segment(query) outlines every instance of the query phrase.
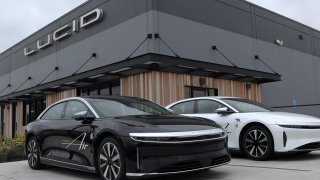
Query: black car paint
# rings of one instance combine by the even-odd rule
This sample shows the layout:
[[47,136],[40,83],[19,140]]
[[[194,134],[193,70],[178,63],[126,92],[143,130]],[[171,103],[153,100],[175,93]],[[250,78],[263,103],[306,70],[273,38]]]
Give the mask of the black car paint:
[[[159,171],[163,167],[168,166],[177,162],[190,161],[201,158],[203,166],[211,166],[207,157],[212,157],[229,156],[226,139],[218,142],[199,142],[175,145],[169,144],[157,144],[138,142],[131,139],[129,133],[153,132],[176,132],[193,131],[222,128],[214,122],[203,118],[193,118],[169,114],[167,115],[155,115],[129,116],[109,118],[98,118],[92,121],[78,121],[73,119],[51,120],[47,120],[39,119],[29,124],[26,129],[26,138],[35,137],[40,145],[41,149],[41,157],[46,159],[78,165],[85,168],[81,168],[74,167],[73,169],[85,170],[95,172],[95,157],[100,143],[106,136],[112,136],[118,140],[124,147],[126,154],[126,171],[133,173],[150,173]],[[137,164],[137,153],[144,153],[141,158],[146,158],[145,162],[141,162],[140,167]],[[185,148],[194,149],[188,151],[184,150]],[[203,147],[198,150],[194,146]],[[49,163],[43,160],[42,163]],[[185,151],[190,153],[183,153]],[[216,150],[211,152],[212,149]],[[216,148],[218,145],[220,148]],[[56,165],[60,165],[58,162]]]

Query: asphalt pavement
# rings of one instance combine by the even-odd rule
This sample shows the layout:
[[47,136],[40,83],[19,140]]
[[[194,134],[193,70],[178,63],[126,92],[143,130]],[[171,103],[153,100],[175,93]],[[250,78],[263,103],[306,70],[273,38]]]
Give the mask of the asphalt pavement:
[[[229,180],[296,180],[294,179],[301,180],[303,179],[308,180],[320,180],[320,152],[313,152],[308,154],[303,154],[281,155],[281,156],[269,161],[255,161],[249,160],[238,154],[233,154],[232,162],[227,165],[200,172],[155,178],[149,180]],[[41,170],[31,170],[26,161],[19,161],[21,162],[0,163],[0,180],[83,180],[100,180],[99,175],[78,171],[54,167]]]

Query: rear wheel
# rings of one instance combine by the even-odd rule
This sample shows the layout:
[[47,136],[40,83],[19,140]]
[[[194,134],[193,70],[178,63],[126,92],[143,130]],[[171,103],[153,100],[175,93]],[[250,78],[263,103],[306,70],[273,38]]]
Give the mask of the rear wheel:
[[26,152],[28,163],[30,167],[31,168],[37,170],[42,168],[43,166],[40,162],[40,148],[39,144],[36,139],[37,138],[32,137],[28,139]]
[[260,161],[263,160],[267,160],[273,157],[274,153],[274,143],[272,135],[269,131],[269,130],[262,126],[257,125],[255,126],[249,127],[243,134],[241,141],[242,150],[247,157],[251,159]]
[[97,159],[96,161],[99,173],[102,178],[106,180],[122,180],[126,178],[125,171],[126,173],[125,157],[123,148],[119,142],[113,138],[108,137],[103,140],[99,147],[98,152]]

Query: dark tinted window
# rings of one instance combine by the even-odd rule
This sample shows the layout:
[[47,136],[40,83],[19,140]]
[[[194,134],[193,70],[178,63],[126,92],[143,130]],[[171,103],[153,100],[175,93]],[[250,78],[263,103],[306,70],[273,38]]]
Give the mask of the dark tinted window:
[[101,117],[119,117],[123,116],[144,115],[160,115],[171,114],[168,110],[159,105],[147,100],[131,98],[116,98],[104,99],[100,99],[96,98],[98,99],[86,99],[99,115]]
[[71,119],[74,114],[84,111],[87,111],[88,109],[82,102],[76,101],[69,101],[67,104],[65,112],[65,114],[64,118],[67,119]]
[[192,114],[194,113],[194,109],[195,101],[189,101],[187,102],[180,103],[176,105],[172,108],[172,109],[174,113],[179,114]]
[[197,103],[198,106],[197,107],[198,113],[216,113],[215,111],[220,108],[225,107],[224,105],[218,102],[211,100],[199,100]]
[[42,117],[42,119],[51,120],[57,119],[61,119],[62,117],[63,112],[65,104],[66,103],[62,103],[58,104],[50,108]]
[[269,112],[272,110],[270,109],[264,105],[260,103],[253,101],[245,99],[229,98],[223,98],[225,99],[220,99],[222,100],[226,103],[227,103],[240,112],[246,113],[247,112]]

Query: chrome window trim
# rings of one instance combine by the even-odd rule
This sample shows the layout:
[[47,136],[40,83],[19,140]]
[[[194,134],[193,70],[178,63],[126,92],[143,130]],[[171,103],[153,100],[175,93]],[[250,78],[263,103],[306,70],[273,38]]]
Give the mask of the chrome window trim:
[[182,171],[173,172],[163,173],[126,173],[126,176],[131,177],[136,177],[151,176],[155,176],[166,175],[175,174],[184,173],[196,171],[208,169],[224,165],[228,164],[231,161],[224,163],[222,163],[217,165],[211,166],[200,168],[188,170]]
[[54,103],[46,108],[37,118],[37,119],[41,119],[42,117],[49,109],[57,104],[70,101],[73,100],[78,100],[82,102],[86,105],[96,118],[100,118],[100,117],[93,108],[84,98],[76,97],[70,97],[72,98],[67,98]]

